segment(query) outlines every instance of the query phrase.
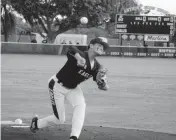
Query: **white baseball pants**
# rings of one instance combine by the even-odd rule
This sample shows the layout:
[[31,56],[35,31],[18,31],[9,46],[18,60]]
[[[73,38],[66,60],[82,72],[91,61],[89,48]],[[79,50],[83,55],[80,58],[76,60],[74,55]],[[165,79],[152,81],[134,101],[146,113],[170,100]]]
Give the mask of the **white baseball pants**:
[[38,120],[38,128],[42,128],[53,125],[54,124],[63,124],[65,121],[65,107],[64,100],[67,99],[68,101],[72,106],[74,110],[73,109],[72,124],[72,128],[70,136],[75,136],[78,138],[79,138],[83,125],[85,116],[85,112],[86,106],[84,96],[82,91],[80,87],[78,86],[74,89],[68,89],[57,82],[57,79],[55,75],[51,77],[51,78],[49,81],[49,90],[52,106],[54,114],[44,118]]

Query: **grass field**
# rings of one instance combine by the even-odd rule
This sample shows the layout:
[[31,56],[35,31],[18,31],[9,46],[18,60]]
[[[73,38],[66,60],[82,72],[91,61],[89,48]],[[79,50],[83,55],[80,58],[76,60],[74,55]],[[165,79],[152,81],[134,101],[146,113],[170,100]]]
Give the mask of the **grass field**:
[[[98,57],[98,61],[108,68],[108,79],[110,88],[107,92],[98,90],[95,83],[91,79],[80,85],[83,89],[87,104],[85,123],[85,126],[92,126],[113,127],[118,128],[146,130],[176,134],[176,65],[176,59],[148,58],[130,58],[108,57]],[[66,56],[40,55],[29,55],[7,54],[1,54],[1,121],[14,120],[18,118],[22,118],[23,122],[28,124],[35,113],[42,117],[47,116],[52,113],[47,87],[48,79],[61,68],[66,60]],[[70,125],[71,121],[72,109],[70,105],[66,102],[66,124]],[[8,134],[12,130],[6,131],[3,129],[2,133]],[[115,129],[119,132],[123,129]],[[135,135],[131,130],[130,134]],[[166,137],[167,140],[172,138]],[[172,136],[175,140],[176,137]],[[126,133],[121,133],[125,135]]]

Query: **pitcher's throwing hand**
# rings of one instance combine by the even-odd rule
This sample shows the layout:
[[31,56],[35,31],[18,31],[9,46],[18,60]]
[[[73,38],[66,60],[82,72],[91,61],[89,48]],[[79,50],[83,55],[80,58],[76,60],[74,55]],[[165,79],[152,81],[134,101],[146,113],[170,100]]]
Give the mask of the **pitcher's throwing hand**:
[[86,62],[85,58],[81,57],[79,53],[77,53],[76,52],[75,57],[77,60],[77,65],[81,67],[84,67],[86,63]]

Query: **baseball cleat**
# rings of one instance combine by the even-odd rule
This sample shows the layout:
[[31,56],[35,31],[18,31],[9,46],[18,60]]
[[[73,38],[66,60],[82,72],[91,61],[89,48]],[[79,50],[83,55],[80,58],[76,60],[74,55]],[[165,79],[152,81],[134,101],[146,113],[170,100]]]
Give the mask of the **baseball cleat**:
[[34,117],[32,120],[31,124],[30,129],[33,133],[36,133],[39,129],[37,125],[38,117]]
[[70,139],[71,140],[80,140],[75,136],[71,136]]

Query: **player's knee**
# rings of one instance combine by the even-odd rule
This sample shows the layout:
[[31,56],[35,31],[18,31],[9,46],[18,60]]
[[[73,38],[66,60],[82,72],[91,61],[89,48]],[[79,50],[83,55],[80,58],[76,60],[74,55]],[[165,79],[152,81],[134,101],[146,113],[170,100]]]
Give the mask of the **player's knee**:
[[86,108],[86,103],[84,102],[81,103],[77,106],[80,106],[84,111]]
[[55,119],[54,117],[54,123],[56,124],[60,124],[60,120],[54,115]]
[[77,110],[81,110],[81,112],[85,112],[86,108],[86,104],[84,100],[81,101],[76,104],[74,106],[73,104],[73,108]]
[[86,108],[86,104],[85,102],[81,105],[85,108]]
[[65,122],[65,116],[63,116],[59,118],[60,122],[60,124],[64,124]]
[[59,118],[55,116],[55,123],[58,124],[64,124],[65,122],[65,116],[59,116]]

